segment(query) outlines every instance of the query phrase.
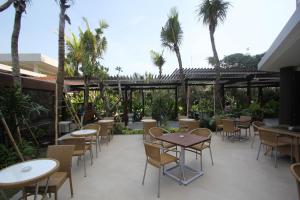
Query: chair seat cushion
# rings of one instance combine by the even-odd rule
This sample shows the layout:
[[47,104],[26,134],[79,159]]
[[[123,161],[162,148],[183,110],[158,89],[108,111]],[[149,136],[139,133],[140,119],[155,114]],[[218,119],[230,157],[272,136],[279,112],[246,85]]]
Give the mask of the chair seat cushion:
[[191,148],[196,150],[201,151],[209,147],[209,145],[205,143],[200,143],[195,145],[194,145],[189,148]]
[[171,155],[167,153],[163,153],[162,155],[161,153],[161,161],[159,162],[150,158],[148,160],[149,163],[159,168],[161,166],[163,166],[170,163],[175,162],[178,160],[176,157]]

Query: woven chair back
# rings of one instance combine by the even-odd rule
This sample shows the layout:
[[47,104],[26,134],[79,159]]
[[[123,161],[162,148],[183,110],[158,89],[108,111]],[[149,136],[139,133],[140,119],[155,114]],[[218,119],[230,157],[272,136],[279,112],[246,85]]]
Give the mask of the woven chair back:
[[73,145],[49,145],[47,151],[47,156],[48,158],[52,158],[58,160],[60,164],[58,171],[61,172],[66,172],[70,174],[71,173],[72,161],[72,157],[74,150],[75,146]]
[[239,121],[240,121],[239,124],[245,126],[250,126],[252,118],[251,116],[240,116]]
[[147,159],[150,159],[156,161],[160,163],[161,158],[160,153],[160,147],[157,145],[152,144],[144,142],[145,151],[146,153]]
[[83,127],[82,129],[92,129],[97,131],[97,135],[100,133],[101,125],[94,123],[90,124],[88,124]]
[[222,119],[223,129],[224,132],[228,132],[229,133],[234,132],[235,128],[235,121],[231,119]]
[[222,120],[220,116],[216,116],[214,117],[215,119],[216,127],[218,125],[222,125]]
[[300,163],[294,163],[296,164],[292,164],[290,167],[291,172],[296,180],[298,192],[298,196],[300,199]]
[[265,123],[260,121],[254,121],[253,123],[252,121],[253,128],[255,132],[258,132],[258,127],[261,127],[265,125]]
[[199,128],[200,128],[200,121],[196,120],[195,121],[191,121],[187,122],[187,126],[188,130],[189,131]]
[[189,132],[192,134],[194,134],[200,136],[211,138],[212,134],[212,133],[209,129],[205,128],[199,128],[195,129]]
[[77,138],[67,138],[62,140],[62,144],[67,145],[73,145],[75,146],[74,150],[78,150],[85,151],[86,141],[85,143],[85,138],[79,137]]
[[156,127],[157,125],[157,123],[155,122],[143,122],[144,130],[144,134],[147,134],[145,135],[149,134],[149,129],[153,127]]
[[164,131],[165,130],[159,127],[153,127],[149,129],[149,133],[152,138],[154,139],[155,137],[159,137],[163,135]]
[[276,143],[277,141],[277,134],[275,133],[271,130],[265,129],[265,128],[263,129],[259,127],[258,128],[259,136],[261,141],[265,142]]

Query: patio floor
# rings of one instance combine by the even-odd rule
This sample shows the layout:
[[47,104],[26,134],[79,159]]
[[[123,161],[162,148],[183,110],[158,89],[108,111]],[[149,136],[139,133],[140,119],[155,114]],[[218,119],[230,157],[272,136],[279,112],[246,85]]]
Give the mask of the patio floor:
[[[219,135],[214,135],[212,141],[212,147],[214,162],[214,166],[212,166],[210,161],[209,152],[204,152],[203,161],[205,174],[187,186],[180,185],[172,179],[166,176],[161,176],[161,200],[168,199],[177,200],[188,199],[225,200],[269,200],[297,199],[297,192],[295,180],[290,173],[288,158],[284,157],[279,157],[279,168],[274,168],[274,161],[269,155],[265,157],[262,153],[259,161],[256,160],[258,146],[257,142],[252,150],[250,147],[250,142],[235,142],[223,141]],[[92,166],[90,164],[89,156],[87,153],[87,177],[83,178],[83,166],[76,166],[76,159],[73,159],[73,175],[74,195],[73,200],[96,200],[100,199],[107,200],[116,200],[120,199],[124,200],[157,199],[157,169],[149,165],[147,172],[144,186],[141,185],[142,178],[145,162],[145,154],[141,135],[116,135],[108,145],[102,145],[102,150]],[[60,190],[58,198],[63,200],[70,199],[69,185],[67,181]],[[200,163],[190,151],[186,155],[187,164],[196,168],[200,168]]]

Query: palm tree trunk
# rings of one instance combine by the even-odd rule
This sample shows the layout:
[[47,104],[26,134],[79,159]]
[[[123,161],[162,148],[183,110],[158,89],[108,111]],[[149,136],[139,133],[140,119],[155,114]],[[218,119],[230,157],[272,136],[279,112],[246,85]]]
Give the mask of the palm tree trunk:
[[85,112],[86,112],[88,108],[89,92],[89,79],[90,78],[86,77],[84,79],[84,106]]
[[0,12],[1,12],[7,9],[15,0],[7,0],[6,2],[1,5],[0,6]]
[[58,56],[59,60],[58,67],[56,82],[55,103],[55,144],[57,144],[57,140],[59,135],[58,124],[60,116],[61,110],[63,92],[64,78],[64,71],[65,51],[65,41],[64,37],[65,23],[65,13],[66,9],[65,5],[61,2],[60,3],[60,7],[59,26],[58,47],[59,48],[58,52]]
[[181,56],[179,48],[176,44],[174,47],[174,50],[176,54],[178,61],[179,67],[180,79],[183,90],[182,98],[184,107],[185,109],[183,110],[187,111],[186,108],[187,108],[186,105],[186,95],[185,80],[184,82],[185,77],[183,69],[182,64]]
[[218,113],[223,110],[222,99],[220,92],[220,63],[216,48],[215,43],[214,36],[214,32],[210,30],[210,37],[212,48],[213,53],[215,62],[216,62],[215,66],[216,78],[214,88],[215,107],[215,114]]
[[22,13],[23,11],[17,8],[16,9],[15,14],[14,25],[11,42],[11,46],[12,64],[12,72],[14,84],[15,87],[21,87],[21,82],[20,71],[19,62],[18,47],[18,43],[21,26],[21,21]]
[[162,66],[159,66],[159,80],[162,76]]

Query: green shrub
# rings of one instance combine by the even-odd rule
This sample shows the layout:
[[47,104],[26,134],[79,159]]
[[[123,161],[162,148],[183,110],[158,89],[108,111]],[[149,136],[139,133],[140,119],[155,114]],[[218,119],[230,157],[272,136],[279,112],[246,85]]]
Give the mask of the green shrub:
[[264,114],[268,117],[277,117],[279,112],[279,102],[274,100],[271,100],[265,104],[263,110]]
[[126,128],[122,130],[122,133],[125,135],[142,134],[144,134],[144,130],[140,129],[130,129]]

